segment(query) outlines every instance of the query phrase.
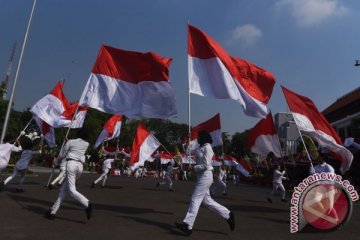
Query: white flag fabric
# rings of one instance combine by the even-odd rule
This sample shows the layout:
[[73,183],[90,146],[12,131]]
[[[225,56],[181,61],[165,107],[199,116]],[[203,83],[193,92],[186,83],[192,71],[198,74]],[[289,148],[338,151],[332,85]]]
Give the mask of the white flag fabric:
[[312,100],[306,97],[293,92],[286,88],[282,86],[282,90],[295,121],[299,130],[312,138],[322,147],[326,148],[332,152],[341,162],[340,172],[344,173],[349,170],[353,159],[353,156],[351,152],[343,146],[341,140],[334,129],[329,123],[324,116],[320,113],[315,105]]
[[39,128],[41,132],[42,133],[45,140],[49,146],[51,148],[57,147],[56,146],[55,135],[55,131],[53,127],[52,127],[48,124],[40,119],[40,118],[35,115],[33,117]]
[[258,67],[249,62],[242,59],[233,57],[226,52],[220,45],[204,32],[188,24],[188,65],[190,89],[190,93],[220,99],[232,99],[239,102],[242,106],[246,115],[254,117],[265,118],[268,113],[267,104],[271,96],[275,82],[274,76],[268,71]]
[[120,136],[121,127],[123,115],[113,115],[105,124],[102,131],[96,141],[94,148],[97,148],[100,144],[106,140],[108,141],[115,138]]
[[144,166],[144,162],[150,158],[151,156],[161,144],[159,142],[141,123],[139,123],[137,129],[136,135],[133,141],[131,156],[129,163],[131,167],[132,170],[136,169],[136,168]]
[[166,119],[177,116],[177,112],[175,104],[175,93],[169,81],[169,73],[168,69],[172,60],[168,58],[161,57],[151,52],[145,53],[127,51],[103,45],[101,48],[98,56],[80,100],[81,105],[90,107],[111,114],[121,114],[131,118],[155,118]]
[[247,148],[252,152],[257,154],[261,156],[267,156],[272,151],[276,157],[281,157],[281,148],[278,136],[275,127],[273,120],[272,114],[270,112],[265,119],[261,119],[248,133],[246,141]]

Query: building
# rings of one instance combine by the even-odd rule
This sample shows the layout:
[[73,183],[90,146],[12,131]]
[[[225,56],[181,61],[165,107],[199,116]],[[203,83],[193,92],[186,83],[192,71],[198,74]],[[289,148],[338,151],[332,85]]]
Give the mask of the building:
[[352,137],[356,138],[360,137],[360,86],[358,88],[350,92],[339,98],[322,112],[322,113],[337,132],[340,138],[344,139],[348,137]]
[[293,117],[291,113],[279,112],[274,115],[274,123],[277,129],[278,134],[282,147],[283,152],[287,155],[290,153],[296,153],[296,150],[299,143],[299,137],[300,137],[298,132],[297,127],[293,119]]

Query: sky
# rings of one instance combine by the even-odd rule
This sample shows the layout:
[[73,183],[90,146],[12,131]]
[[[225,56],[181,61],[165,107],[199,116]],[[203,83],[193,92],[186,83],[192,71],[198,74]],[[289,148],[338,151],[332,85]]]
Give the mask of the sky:
[[[21,111],[31,106],[48,93],[60,79],[66,78],[64,93],[71,102],[79,99],[87,81],[101,45],[105,44],[126,50],[143,52],[152,51],[159,55],[173,59],[170,69],[170,80],[175,90],[178,113],[178,117],[170,120],[179,123],[188,123],[188,79],[187,56],[187,24],[189,23],[207,33],[216,41],[232,56],[245,59],[273,73],[276,79],[272,96],[268,105],[273,113],[289,111],[280,87],[282,84],[289,89],[312,99],[321,112],[340,97],[360,86],[360,67],[354,67],[355,59],[360,59],[360,1],[355,0],[189,0],[38,0],[20,70],[14,98],[14,108]],[[16,56],[8,91],[11,91],[12,83],[32,5],[32,0],[0,0],[0,80],[5,77],[13,44],[17,43]],[[220,112],[222,131],[233,134],[253,127],[260,119],[249,117],[244,114],[240,104],[232,100],[221,100],[191,95],[191,125],[196,125]]]

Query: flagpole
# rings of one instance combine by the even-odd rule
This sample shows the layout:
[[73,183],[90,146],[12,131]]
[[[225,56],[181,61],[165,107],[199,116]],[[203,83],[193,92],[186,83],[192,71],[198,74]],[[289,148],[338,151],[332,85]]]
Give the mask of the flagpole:
[[[187,148],[188,156],[192,155],[191,154],[190,148],[191,134],[191,102],[190,85],[189,68],[189,57],[188,59],[188,150]],[[188,27],[189,25],[190,24],[188,20]]]
[[32,117],[25,127],[20,133],[16,140],[17,142],[19,140],[22,135],[21,133],[25,131],[28,127],[32,121],[33,119],[33,117]]
[[9,119],[10,113],[11,107],[12,109],[12,104],[14,96],[17,80],[19,73],[26,44],[29,31],[32,19],[36,4],[36,0],[34,0],[31,12],[28,23],[23,42],[18,64],[17,68],[11,93],[9,100],[5,118],[2,132],[0,140],[0,143],[3,143],[3,140],[5,136]]

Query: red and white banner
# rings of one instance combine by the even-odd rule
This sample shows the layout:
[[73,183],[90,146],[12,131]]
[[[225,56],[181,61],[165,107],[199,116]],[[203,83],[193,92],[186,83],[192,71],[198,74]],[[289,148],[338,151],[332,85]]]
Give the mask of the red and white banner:
[[275,82],[274,76],[268,71],[256,66],[249,62],[242,59],[233,57],[226,52],[220,45],[204,32],[188,24],[188,65],[190,88],[190,93],[220,99],[232,99],[239,102],[243,107],[246,115],[256,117],[265,118],[268,113],[267,104],[271,96]]
[[213,142],[211,145],[213,147],[218,146],[223,144],[222,139],[221,125],[220,118],[220,114],[218,113],[213,117],[206,121],[199,124],[191,129],[191,136],[190,149],[193,150],[197,148],[198,146],[197,138],[198,136],[198,132],[203,130],[207,131],[211,135]]
[[[68,101],[63,92],[63,82],[59,81],[52,91],[37,102],[30,110],[32,113],[54,128],[67,127],[69,126],[76,110],[78,105],[78,101],[71,105]],[[72,124],[71,123],[71,128],[81,128],[83,124],[87,111],[87,107],[80,106]]]
[[278,136],[276,131],[271,111],[266,118],[259,121],[249,132],[247,136],[246,144],[248,149],[252,152],[257,154],[261,156],[267,156],[272,151],[277,157],[281,157],[281,148]]
[[89,78],[81,97],[80,104],[112,114],[122,114],[128,117],[155,118],[167,119],[176,116],[177,112],[175,104],[175,93],[169,81],[169,67],[172,60],[168,58],[161,57],[151,52],[145,53],[127,51],[103,45],[100,51]]
[[157,139],[140,123],[139,122],[137,129],[136,135],[133,141],[131,156],[129,164],[133,170],[139,167],[140,167],[144,166],[144,162],[149,159],[155,150],[161,145]]
[[121,127],[123,115],[113,115],[105,124],[102,131],[96,141],[94,148],[97,148],[103,141],[107,140],[107,141],[115,138],[120,136]]
[[38,117],[35,115],[33,115],[33,117],[39,128],[43,136],[50,148],[52,148],[56,147],[55,137],[55,133],[54,128],[50,126],[50,125],[43,121]]
[[336,154],[338,158],[342,163],[340,169],[342,173],[346,172],[350,167],[352,162],[353,156],[351,152],[343,146],[341,141],[339,137],[334,129],[329,123],[324,116],[320,113],[315,105],[312,100],[304,96],[298,94],[289,90],[282,86],[282,89],[287,102],[299,130],[316,141],[322,147],[324,147]]

